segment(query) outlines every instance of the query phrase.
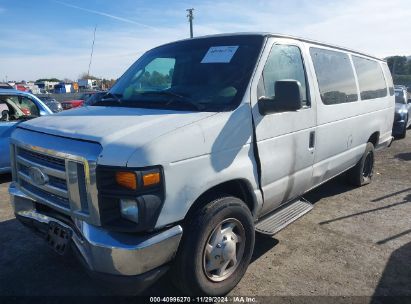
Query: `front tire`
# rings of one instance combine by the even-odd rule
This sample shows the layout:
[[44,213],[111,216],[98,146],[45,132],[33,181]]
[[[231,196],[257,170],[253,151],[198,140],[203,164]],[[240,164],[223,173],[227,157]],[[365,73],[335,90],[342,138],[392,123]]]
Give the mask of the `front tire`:
[[348,179],[349,183],[355,186],[362,186],[370,183],[372,179],[374,168],[374,146],[372,143],[368,142],[364,153],[362,157],[356,165],[356,166],[348,171]]
[[250,211],[243,201],[234,197],[226,196],[215,199],[196,212],[184,227],[183,238],[170,275],[174,276],[173,283],[183,292],[192,296],[200,295],[219,296],[226,294],[237,285],[243,276],[250,262],[255,242],[255,235],[253,219]]

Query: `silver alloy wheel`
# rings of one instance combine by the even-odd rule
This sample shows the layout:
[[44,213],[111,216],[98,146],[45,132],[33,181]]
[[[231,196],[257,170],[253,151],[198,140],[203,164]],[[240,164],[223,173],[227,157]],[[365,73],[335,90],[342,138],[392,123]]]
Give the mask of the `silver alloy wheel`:
[[203,252],[203,269],[206,275],[211,281],[218,282],[225,280],[236,270],[242,258],[244,253],[246,237],[244,228],[240,221],[233,218],[229,218],[218,224],[211,233],[205,245]]

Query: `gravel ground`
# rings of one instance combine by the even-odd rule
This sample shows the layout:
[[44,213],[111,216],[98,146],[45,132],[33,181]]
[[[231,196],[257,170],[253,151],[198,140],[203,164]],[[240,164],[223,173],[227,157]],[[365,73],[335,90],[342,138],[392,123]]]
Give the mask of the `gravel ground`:
[[[411,218],[411,131],[406,139],[394,142],[391,147],[376,154],[376,170],[373,182],[369,185],[361,188],[353,188],[346,185],[342,177],[337,178],[310,192],[304,197],[316,205],[312,211],[271,238],[257,234],[256,245],[252,262],[244,278],[230,295],[267,296],[379,296],[383,295],[398,296],[411,296]],[[17,222],[10,208],[7,190],[11,176],[0,176],[0,295],[111,295],[116,294],[90,278],[73,257],[60,257],[50,250],[43,241]],[[144,293],[148,295],[176,295],[177,291],[171,286],[169,278],[166,276]]]

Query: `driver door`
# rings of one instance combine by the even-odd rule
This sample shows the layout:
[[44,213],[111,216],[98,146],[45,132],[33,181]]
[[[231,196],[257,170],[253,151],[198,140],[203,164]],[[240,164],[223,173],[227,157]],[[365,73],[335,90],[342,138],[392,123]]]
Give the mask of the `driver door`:
[[[261,168],[260,184],[264,197],[263,214],[269,212],[284,203],[303,194],[309,187],[312,176],[315,151],[315,139],[316,117],[315,105],[309,92],[313,89],[309,76],[311,72],[304,62],[307,51],[304,44],[294,40],[273,38],[268,41],[262,56],[264,64],[258,68],[253,82],[251,94],[255,127],[256,142]],[[263,96],[274,98],[274,85],[277,80],[296,80],[301,83],[303,101],[301,110],[286,112],[288,111],[279,112],[263,115],[259,112],[258,99]]]

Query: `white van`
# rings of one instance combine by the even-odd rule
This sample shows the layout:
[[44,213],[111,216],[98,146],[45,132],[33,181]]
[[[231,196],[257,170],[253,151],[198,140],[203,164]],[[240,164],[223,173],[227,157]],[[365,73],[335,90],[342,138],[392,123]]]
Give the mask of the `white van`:
[[369,183],[373,176],[374,151],[391,143],[395,101],[392,79],[385,61],[356,51],[298,38],[264,33],[208,36],[170,43],[150,50],[132,65],[105,96],[94,105],[22,123],[12,135],[13,182],[9,189],[17,218],[43,235],[51,247],[63,255],[70,247],[93,274],[103,277],[135,279],[143,289],[169,270],[175,284],[188,294],[223,295],[230,291],[244,275],[252,255],[256,231],[272,235],[310,210],[313,205],[301,198],[305,192],[348,170],[349,182],[359,186]]

